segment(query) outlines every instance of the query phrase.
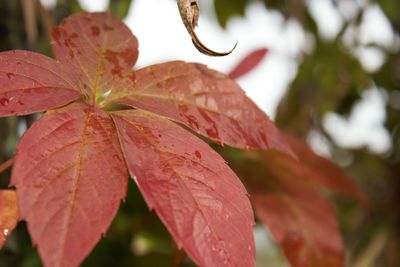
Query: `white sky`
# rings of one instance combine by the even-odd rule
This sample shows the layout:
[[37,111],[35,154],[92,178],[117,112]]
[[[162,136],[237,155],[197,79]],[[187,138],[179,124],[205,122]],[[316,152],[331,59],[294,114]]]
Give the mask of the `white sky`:
[[[302,51],[312,51],[313,39],[307,35],[296,21],[285,22],[282,16],[276,12],[267,11],[261,3],[253,3],[247,8],[245,17],[235,17],[228,22],[227,30],[223,30],[218,24],[213,13],[212,0],[202,0],[198,34],[203,42],[216,51],[229,50],[238,40],[238,48],[229,57],[213,58],[202,55],[194,47],[181,21],[175,0],[135,0],[125,21],[130,27],[139,40],[140,53],[137,68],[169,60],[183,60],[203,63],[215,69],[225,72],[231,70],[242,57],[259,48],[266,47],[270,50],[269,54],[254,71],[238,80],[238,82],[246,92],[272,119],[279,101],[297,72],[298,59]],[[385,117],[383,97],[375,87],[365,93],[362,99],[354,109],[349,120],[331,112],[324,120],[324,126],[336,142],[346,147],[358,147],[365,146],[378,153],[383,153],[390,148],[390,137],[383,126]],[[320,34],[327,40],[333,40],[345,21],[353,18],[363,1],[339,0],[339,11],[335,8],[330,0],[306,0],[307,5],[311,13],[318,22]],[[400,49],[393,46],[395,36],[381,9],[374,4],[366,13],[363,23],[359,29],[351,28],[343,41],[344,45],[349,45],[354,39],[358,39],[362,45],[374,42],[388,49]],[[382,49],[359,47],[353,51],[365,68],[370,71],[377,71],[384,61]],[[80,0],[82,7],[89,11],[102,11],[108,6],[108,0]],[[313,140],[309,140],[317,150],[325,153],[326,149]],[[41,0],[44,4],[51,5],[55,0]]]

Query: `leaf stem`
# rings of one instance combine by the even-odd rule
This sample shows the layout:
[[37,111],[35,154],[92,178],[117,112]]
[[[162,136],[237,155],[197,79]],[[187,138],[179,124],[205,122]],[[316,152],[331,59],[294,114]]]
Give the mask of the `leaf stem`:
[[186,256],[186,253],[182,250],[180,249],[176,246],[171,267],[180,267],[182,264]]
[[9,168],[13,165],[15,161],[15,157],[14,157],[10,158],[10,159],[6,161],[1,164],[0,165],[0,173],[2,173],[3,172]]

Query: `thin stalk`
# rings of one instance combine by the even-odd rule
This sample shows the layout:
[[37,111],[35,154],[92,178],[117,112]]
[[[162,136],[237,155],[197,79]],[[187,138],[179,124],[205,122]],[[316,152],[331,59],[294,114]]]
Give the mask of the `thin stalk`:
[[10,159],[6,161],[1,164],[0,165],[0,173],[4,172],[6,170],[11,167],[14,163],[15,159],[15,157],[14,157],[10,158]]

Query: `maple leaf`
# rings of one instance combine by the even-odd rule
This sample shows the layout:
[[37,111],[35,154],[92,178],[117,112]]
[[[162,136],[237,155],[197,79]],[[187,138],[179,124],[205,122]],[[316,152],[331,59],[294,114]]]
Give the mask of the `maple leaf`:
[[15,191],[11,190],[0,190],[0,248],[2,247],[10,234],[17,224],[19,211],[18,213],[17,197]]
[[128,171],[135,180],[149,206],[154,209],[169,230],[179,246],[183,247],[191,258],[200,266],[254,266],[255,251],[252,230],[254,219],[246,191],[235,174],[231,171],[222,158],[205,143],[175,121],[217,142],[241,148],[274,149],[293,154],[287,142],[268,118],[243,92],[238,85],[227,76],[195,63],[171,62],[152,66],[136,71],[131,70],[138,57],[138,41],[123,23],[109,13],[80,13],[67,18],[53,31],[52,44],[57,60],[27,51],[15,51],[0,53],[0,116],[20,115],[49,110],[26,132],[18,144],[11,182],[16,188],[22,219],[26,220],[33,243],[37,246],[45,266],[79,266],[108,228],[126,194]]

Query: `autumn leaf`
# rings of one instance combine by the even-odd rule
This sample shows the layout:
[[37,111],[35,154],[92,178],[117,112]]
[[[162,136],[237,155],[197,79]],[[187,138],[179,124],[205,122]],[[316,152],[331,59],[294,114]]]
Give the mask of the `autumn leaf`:
[[[302,184],[301,181],[281,181],[276,181],[275,186],[280,189],[265,187],[270,191],[266,193],[251,192],[251,199],[258,218],[264,223],[275,239],[283,250],[292,267],[339,267],[344,266],[344,250],[341,236],[334,212],[329,202],[316,191]],[[290,180],[294,177],[286,177]]]
[[251,71],[260,64],[261,61],[265,58],[268,53],[268,49],[264,48],[261,48],[254,51],[253,51],[245,57],[229,72],[228,76],[232,79],[237,79],[245,75]]
[[2,53],[0,57],[0,117],[15,115],[24,115],[44,111],[48,109],[55,108],[69,103],[81,97],[80,89],[77,85],[76,79],[73,72],[58,62],[45,56],[32,52],[17,50]]
[[0,190],[0,249],[4,244],[8,237],[17,224],[18,218],[18,212],[17,197],[15,191],[11,190]]
[[118,209],[120,201],[125,196],[128,176],[114,126],[108,114],[103,111],[84,104],[73,104],[64,108],[48,112],[24,135],[17,148],[17,158],[12,174],[12,184],[17,187],[21,218],[28,221],[28,228],[34,244],[36,244],[45,266],[78,266],[91,250],[108,228]]
[[81,13],[73,15],[67,18],[57,27],[53,29],[52,40],[52,44],[53,50],[58,60],[64,63],[72,65],[75,69],[79,69],[81,74],[80,79],[86,90],[90,90],[94,96],[100,95],[112,89],[114,82],[120,78],[133,67],[138,57],[138,41],[127,26],[119,19],[115,17],[107,11],[106,13]]
[[217,142],[240,148],[265,149],[274,149],[293,154],[278,130],[265,114],[246,96],[238,84],[223,74],[209,69],[205,65],[176,61],[151,66],[137,71],[133,83],[112,92],[106,103],[117,103],[147,110],[168,117]]
[[173,235],[179,247],[183,247],[196,263],[202,266],[255,266],[254,257],[255,251],[252,231],[253,223],[252,210],[244,188],[235,174],[231,171],[222,158],[205,143],[193,135],[166,119],[144,111],[123,111],[113,113],[112,116],[118,128],[121,143],[131,176],[135,179],[148,205],[155,210]]
[[283,155],[279,155],[279,164],[284,168],[297,168],[297,173],[306,180],[319,187],[328,189],[332,191],[337,192],[354,199],[357,200],[365,206],[363,207],[369,207],[368,200],[357,185],[353,181],[345,171],[326,158],[318,155],[303,141],[291,135],[286,134],[285,137],[293,150],[298,156],[300,164],[296,163],[290,158]]
[[[265,151],[256,153],[242,153],[239,157],[226,153],[227,158],[234,163],[235,170],[239,173],[250,194],[250,198],[258,219],[265,225],[284,252],[292,267],[340,267],[344,265],[344,250],[340,232],[333,209],[327,199],[321,194],[320,189],[315,183],[309,182],[307,177],[310,173],[303,171],[301,163],[277,151]],[[280,164],[283,157],[291,159],[291,165]]]
[[[10,101],[0,107],[0,116],[28,114],[49,109],[24,135],[18,144],[11,182],[16,187],[22,219],[26,220],[33,243],[37,246],[44,266],[78,266],[90,252],[110,225],[126,192],[128,171],[134,176],[145,199],[156,211],[179,245],[185,249],[195,262],[202,266],[254,266],[254,240],[252,230],[254,219],[246,191],[236,176],[217,153],[189,131],[169,120],[174,120],[190,127],[193,122],[197,125],[195,130],[217,141],[248,148],[271,148],[291,152],[289,146],[272,123],[243,92],[235,83],[224,76],[201,65],[178,62],[166,63],[135,72],[132,68],[138,56],[137,40],[122,22],[107,13],[81,13],[66,19],[53,31],[52,44],[58,61],[34,53],[22,51],[0,53],[0,66],[5,75],[0,76],[0,93]],[[200,103],[202,98],[191,98],[195,80],[205,85],[204,92],[198,92],[211,106]],[[179,86],[176,99],[164,94],[173,88],[168,83]],[[164,91],[154,91],[158,81],[163,81]],[[129,109],[114,104],[125,104],[139,109]],[[178,117],[172,116],[178,107]],[[223,218],[214,217],[217,211]],[[131,105],[124,100],[136,101]],[[185,69],[189,70],[188,74],[181,73]],[[147,108],[156,103],[155,109]],[[172,75],[168,80],[164,73]],[[225,100],[217,99],[223,95]],[[189,113],[181,112],[187,108]],[[163,117],[149,112],[167,116]]]
[[271,151],[262,152],[263,162],[268,170],[265,179],[270,179],[271,183],[266,185],[263,189],[269,191],[266,193],[258,193],[259,189],[251,190],[251,199],[258,218],[265,223],[275,239],[279,243],[288,259],[293,267],[314,267],[312,266],[339,267],[344,266],[344,249],[338,225],[336,221],[335,214],[330,204],[321,194],[318,187],[314,183],[309,183],[307,175],[313,175],[313,172],[305,172],[301,164],[293,160],[290,164],[285,166],[286,160],[292,160],[287,156],[277,152]]

